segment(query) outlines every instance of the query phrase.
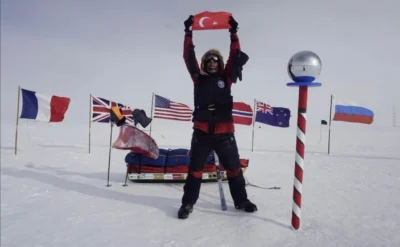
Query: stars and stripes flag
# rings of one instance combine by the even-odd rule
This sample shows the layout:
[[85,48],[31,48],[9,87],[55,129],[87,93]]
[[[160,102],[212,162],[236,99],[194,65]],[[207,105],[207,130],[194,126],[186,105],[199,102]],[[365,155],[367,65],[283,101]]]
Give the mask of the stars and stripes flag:
[[182,121],[191,121],[192,115],[192,109],[186,105],[185,104],[172,101],[164,97],[158,96],[160,95],[155,95],[155,102],[153,118],[157,118],[173,120]]
[[132,115],[132,110],[131,108],[120,103],[119,103],[102,98],[98,97],[93,97],[92,95],[92,115],[91,113],[92,119],[91,117],[92,122],[106,123],[110,123],[110,113],[111,107],[117,106],[121,108],[122,112],[122,115],[126,116],[126,121],[129,125],[134,123]]

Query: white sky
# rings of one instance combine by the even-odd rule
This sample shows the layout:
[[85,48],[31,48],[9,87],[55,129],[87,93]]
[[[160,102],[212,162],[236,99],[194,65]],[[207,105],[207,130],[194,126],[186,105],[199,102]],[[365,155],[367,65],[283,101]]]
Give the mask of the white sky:
[[[297,112],[297,89],[285,86],[289,79],[286,68],[289,57],[299,50],[312,50],[321,57],[323,65],[321,77],[322,87],[309,89],[308,120],[316,122],[328,118],[330,94],[334,94],[339,99],[354,101],[373,110],[376,115],[375,125],[392,125],[392,108],[395,103],[400,116],[399,78],[400,58],[400,2],[395,0],[369,1],[355,0],[351,1],[291,0],[254,1],[232,0],[213,1],[207,0],[197,1],[171,0],[167,1],[89,0],[71,0],[67,1],[53,0],[1,0],[1,123],[11,123],[15,121],[17,94],[18,86],[44,94],[71,97],[71,104],[65,122],[83,123],[88,122],[89,94],[125,103],[134,108],[144,108],[149,114],[152,92],[193,107],[193,87],[182,57],[184,30],[183,22],[189,15],[205,11],[230,11],[239,23],[239,37],[243,51],[249,55],[250,59],[243,72],[244,80],[232,86],[236,101],[243,101],[253,105],[254,98],[272,105],[290,108],[295,116]],[[209,48],[219,48],[226,58],[229,47],[229,35],[228,30],[194,31],[194,41],[198,59]]]

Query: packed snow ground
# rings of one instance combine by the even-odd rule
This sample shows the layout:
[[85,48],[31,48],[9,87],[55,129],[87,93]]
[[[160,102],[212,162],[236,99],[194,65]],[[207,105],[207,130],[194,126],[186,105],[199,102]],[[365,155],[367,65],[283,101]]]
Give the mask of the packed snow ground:
[[[124,158],[126,151],[112,150],[111,163],[110,187],[106,187],[109,137],[108,126],[101,124],[93,124],[91,154],[88,153],[88,129],[86,125],[63,124],[39,124],[21,121],[18,134],[18,155],[14,156],[14,126],[2,124],[1,129],[1,247],[53,246],[81,246],[89,247],[112,246],[257,246],[317,246],[400,246],[400,138],[400,128],[335,123],[332,130],[331,155],[327,155],[327,127],[323,127],[323,134],[320,141],[320,125],[307,127],[307,140],[304,175],[301,229],[297,231],[291,229],[291,218],[294,164],[294,151],[296,128],[282,129],[266,126],[256,128],[255,151],[251,152],[251,127],[237,127],[237,135],[241,156],[251,159],[245,175],[250,182],[260,186],[280,186],[281,190],[268,190],[247,186],[250,199],[257,204],[259,211],[253,214],[244,213],[233,208],[227,184],[223,183],[229,211],[221,212],[217,183],[203,183],[199,201],[188,220],[179,220],[176,216],[182,194],[182,184],[141,184],[129,182],[127,187],[123,187],[125,176]],[[178,123],[168,130],[154,129],[153,135],[161,147],[187,147],[190,139],[191,128]],[[115,139],[118,131],[113,133]]]

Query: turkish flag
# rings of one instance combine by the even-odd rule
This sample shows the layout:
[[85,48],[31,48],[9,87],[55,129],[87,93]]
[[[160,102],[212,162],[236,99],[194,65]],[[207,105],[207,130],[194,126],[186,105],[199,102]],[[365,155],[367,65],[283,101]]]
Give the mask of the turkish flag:
[[193,21],[192,30],[208,30],[223,29],[227,29],[231,28],[230,24],[229,23],[229,18],[232,14],[228,12],[215,12],[205,11],[194,15]]

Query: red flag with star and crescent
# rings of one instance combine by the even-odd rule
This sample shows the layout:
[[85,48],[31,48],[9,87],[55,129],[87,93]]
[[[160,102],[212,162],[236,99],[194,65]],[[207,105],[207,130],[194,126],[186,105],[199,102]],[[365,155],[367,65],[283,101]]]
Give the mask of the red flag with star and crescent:
[[227,29],[231,28],[229,22],[229,18],[231,14],[232,13],[220,11],[222,12],[216,12],[204,11],[193,16],[193,21],[192,30],[210,30],[223,29]]

